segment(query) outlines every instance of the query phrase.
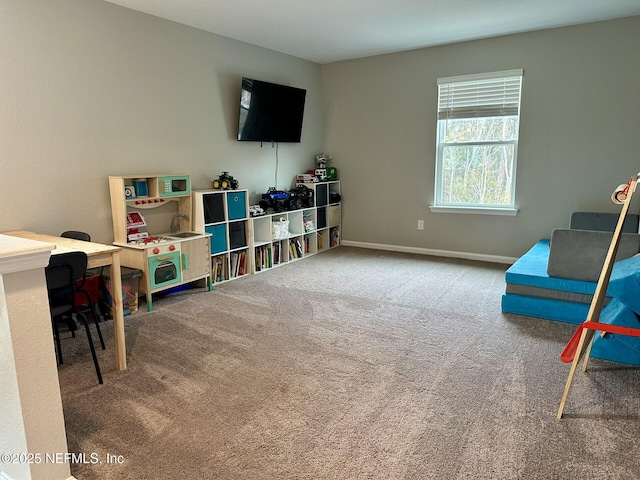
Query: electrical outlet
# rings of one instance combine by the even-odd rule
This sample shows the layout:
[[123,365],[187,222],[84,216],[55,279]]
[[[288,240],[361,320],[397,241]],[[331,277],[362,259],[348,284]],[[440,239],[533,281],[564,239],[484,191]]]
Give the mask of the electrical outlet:
[[418,220],[418,230],[424,230],[424,220]]

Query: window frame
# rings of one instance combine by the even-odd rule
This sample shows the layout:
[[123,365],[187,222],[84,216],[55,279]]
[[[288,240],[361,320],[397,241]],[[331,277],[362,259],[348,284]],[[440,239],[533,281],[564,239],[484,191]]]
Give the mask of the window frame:
[[[518,211],[516,207],[516,179],[518,148],[520,133],[520,123],[523,69],[502,71],[442,78],[437,79],[438,91],[438,113],[436,133],[436,145],[434,198],[430,210],[436,212],[448,212],[505,215],[516,215]],[[471,147],[478,146],[499,146],[501,145],[513,145],[513,151],[511,190],[511,197],[509,205],[450,202],[442,202],[443,188],[444,149],[449,146]],[[513,116],[513,111],[517,112],[518,125],[516,138],[512,140],[498,140],[490,141],[476,140],[465,142],[444,142],[444,136],[446,131],[445,122],[454,119],[492,118]],[[456,105],[462,104],[453,102],[453,107],[447,102],[445,109],[442,105],[441,87],[445,86],[449,90],[455,84],[477,85],[480,91],[482,85],[489,83],[509,82],[513,83],[517,78],[517,86],[512,85],[510,89],[505,88],[497,103],[482,97],[476,102],[465,102],[462,109],[456,110]],[[450,111],[454,114],[449,118]],[[460,93],[456,100],[462,97]],[[496,111],[503,114],[496,115]]]

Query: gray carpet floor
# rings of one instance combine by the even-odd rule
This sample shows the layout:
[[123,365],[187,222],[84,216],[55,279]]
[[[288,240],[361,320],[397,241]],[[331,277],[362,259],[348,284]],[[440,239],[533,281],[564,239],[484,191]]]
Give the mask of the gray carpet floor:
[[[633,479],[640,478],[640,368],[592,359],[587,373],[577,372],[562,421],[555,418],[569,369],[558,357],[576,326],[501,313],[505,265],[342,247],[298,262],[217,286],[213,292],[196,289],[154,300],[155,311],[126,317],[128,370],[115,372],[110,321],[103,324],[108,350],[99,352],[105,383],[98,386],[84,336],[64,339],[63,348],[69,362],[59,368],[69,452],[97,453],[102,463],[71,465],[77,480],[208,479]],[[121,456],[122,463],[105,463],[106,454]]]

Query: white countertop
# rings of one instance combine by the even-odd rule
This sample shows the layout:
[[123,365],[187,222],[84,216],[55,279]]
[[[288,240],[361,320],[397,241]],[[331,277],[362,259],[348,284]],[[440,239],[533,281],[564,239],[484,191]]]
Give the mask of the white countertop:
[[[130,242],[124,243],[118,242],[114,242],[114,245],[137,249],[144,249],[160,245],[165,245],[173,243],[179,243],[206,237],[211,236],[211,233],[195,232],[179,232],[176,234],[164,233],[149,235],[151,237],[166,237],[166,240],[150,243],[136,243]],[[186,237],[175,236],[182,233],[189,233],[190,235]]]
[[53,244],[13,236],[0,234],[0,258],[13,257],[23,255],[28,255],[41,252],[50,251],[57,247]]
[[48,264],[51,251],[57,247],[54,244],[7,235],[0,234],[0,275],[39,268],[43,268]]

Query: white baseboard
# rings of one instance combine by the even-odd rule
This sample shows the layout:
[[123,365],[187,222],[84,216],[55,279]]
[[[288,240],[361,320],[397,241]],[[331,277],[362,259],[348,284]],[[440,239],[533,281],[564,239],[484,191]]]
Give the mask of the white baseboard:
[[467,259],[494,263],[513,264],[518,259],[511,257],[501,256],[454,251],[413,247],[362,242],[342,240],[340,245],[355,247],[398,252],[419,254],[443,257]]

